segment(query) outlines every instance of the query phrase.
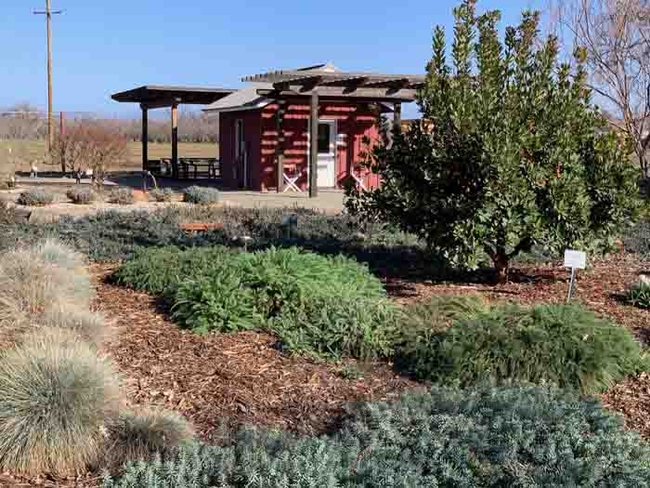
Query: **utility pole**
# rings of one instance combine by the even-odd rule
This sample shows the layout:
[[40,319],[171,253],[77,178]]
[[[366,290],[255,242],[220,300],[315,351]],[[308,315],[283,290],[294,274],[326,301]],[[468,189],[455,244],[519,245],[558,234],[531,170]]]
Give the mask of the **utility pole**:
[[46,0],[46,9],[43,11],[33,11],[35,15],[46,15],[47,43],[47,73],[48,95],[48,152],[51,156],[54,140],[54,129],[53,106],[52,70],[52,50],[51,27],[51,23],[52,15],[57,15],[62,14],[62,10],[53,11],[51,7],[51,0]]

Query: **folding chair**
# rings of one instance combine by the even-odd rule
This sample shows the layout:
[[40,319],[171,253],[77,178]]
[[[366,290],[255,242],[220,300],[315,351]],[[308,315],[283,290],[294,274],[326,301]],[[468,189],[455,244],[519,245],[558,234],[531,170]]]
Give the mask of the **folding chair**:
[[295,192],[302,193],[302,191],[296,183],[301,176],[301,172],[296,168],[294,168],[293,171],[286,172],[288,171],[283,172],[283,179],[286,184],[285,189],[284,187],[283,193],[291,190]]
[[357,175],[354,170],[350,173],[356,184],[361,190],[365,191],[368,189],[367,188],[364,182],[364,178],[361,174],[360,172],[358,176]]

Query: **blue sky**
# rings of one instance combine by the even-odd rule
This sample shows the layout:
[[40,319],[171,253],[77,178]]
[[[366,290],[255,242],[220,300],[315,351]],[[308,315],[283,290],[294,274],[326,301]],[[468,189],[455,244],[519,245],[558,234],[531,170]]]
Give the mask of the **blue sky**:
[[[176,84],[238,88],[242,76],[279,68],[290,68],[330,61],[342,69],[394,73],[422,73],[429,57],[432,26],[442,23],[451,33],[452,9],[459,0],[331,0],[324,2],[309,0],[285,0],[278,2],[263,0],[111,0],[53,0],[53,8],[66,10],[53,20],[55,110],[97,112],[128,115],[136,112],[133,106],[118,104],[110,100],[110,93],[145,84]],[[46,0],[3,0],[0,22],[0,108],[26,101],[41,107],[46,107],[45,17],[32,15],[31,8],[43,8]],[[522,9],[544,5],[542,0],[479,0],[479,10],[498,8],[503,11],[503,26],[516,23]]]

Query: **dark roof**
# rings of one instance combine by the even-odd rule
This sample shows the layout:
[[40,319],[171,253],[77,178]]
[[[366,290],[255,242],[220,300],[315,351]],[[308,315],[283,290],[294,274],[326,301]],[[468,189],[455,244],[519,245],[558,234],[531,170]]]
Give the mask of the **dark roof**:
[[294,91],[305,94],[315,89],[323,95],[345,95],[357,97],[366,97],[380,100],[384,98],[414,100],[418,89],[425,85],[425,75],[407,74],[384,74],[360,72],[345,72],[328,63],[304,68],[288,70],[279,70],[248,76],[241,79],[245,82],[270,83],[276,91]]
[[171,86],[147,85],[114,94],[110,97],[115,101],[125,103],[139,103],[149,108],[153,108],[168,107],[174,104],[191,104],[208,105],[231,94],[236,90],[212,88]]

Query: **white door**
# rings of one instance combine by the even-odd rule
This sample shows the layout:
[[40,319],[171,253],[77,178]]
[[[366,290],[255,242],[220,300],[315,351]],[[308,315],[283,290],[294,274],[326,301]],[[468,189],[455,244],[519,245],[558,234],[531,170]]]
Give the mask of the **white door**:
[[318,141],[317,180],[318,187],[326,187],[331,188],[335,186],[336,139],[336,121],[319,121],[318,128]]

